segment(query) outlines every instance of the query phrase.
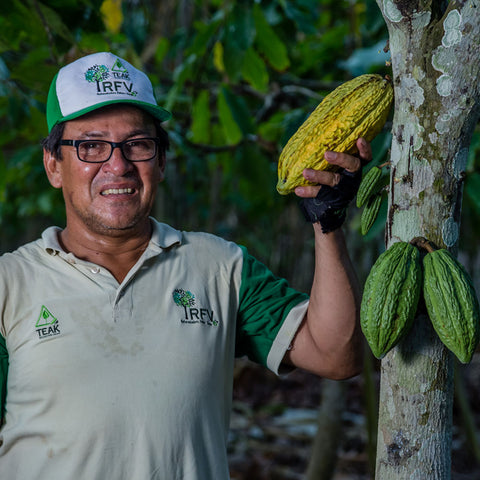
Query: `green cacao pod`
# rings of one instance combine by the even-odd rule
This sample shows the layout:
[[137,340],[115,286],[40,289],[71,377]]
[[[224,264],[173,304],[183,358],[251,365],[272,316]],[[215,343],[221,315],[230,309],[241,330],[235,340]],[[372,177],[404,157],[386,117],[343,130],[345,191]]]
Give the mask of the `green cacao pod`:
[[472,281],[462,264],[446,249],[439,249],[426,254],[423,261],[424,271],[424,280],[423,291],[427,310],[433,326],[439,337],[446,347],[455,354],[462,364],[470,362],[480,339],[480,315],[479,304]]
[[382,170],[377,166],[373,166],[364,176],[361,182],[357,193],[356,204],[358,208],[361,208],[368,200],[371,196],[376,194],[381,186],[381,182]]
[[366,280],[361,305],[360,317],[362,330],[373,354],[378,358],[383,358],[386,353],[397,344],[410,328],[415,317],[422,286],[422,271],[419,250],[408,242],[397,242],[379,256],[372,268]]
[[381,205],[382,199],[382,195],[378,193],[371,197],[370,197],[362,212],[361,219],[361,231],[362,235],[366,235],[372,226],[378,216]]
[[303,177],[303,169],[312,168],[319,170],[335,170],[339,167],[329,164],[324,158],[324,154],[328,150],[353,154],[357,153],[356,141],[359,137],[363,137],[369,142],[381,131],[386,121],[393,102],[393,86],[389,79],[376,74],[365,74],[344,83],[327,95],[289,140],[283,149],[279,158],[277,191],[283,195],[293,192],[296,187],[302,185],[313,185]]

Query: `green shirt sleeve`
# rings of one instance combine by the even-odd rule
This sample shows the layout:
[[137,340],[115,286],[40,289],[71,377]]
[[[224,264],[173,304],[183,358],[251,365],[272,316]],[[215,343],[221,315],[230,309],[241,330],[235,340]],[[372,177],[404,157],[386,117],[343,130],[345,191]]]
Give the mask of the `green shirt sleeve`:
[[0,427],[4,416],[6,401],[6,388],[7,384],[8,362],[8,352],[6,346],[5,338],[0,335]]
[[299,292],[290,287],[285,279],[277,277],[263,264],[250,255],[244,247],[240,247],[243,252],[243,264],[239,300],[239,308],[237,324],[236,356],[246,355],[252,360],[265,366],[269,352],[277,334],[291,309],[308,298],[308,295]]

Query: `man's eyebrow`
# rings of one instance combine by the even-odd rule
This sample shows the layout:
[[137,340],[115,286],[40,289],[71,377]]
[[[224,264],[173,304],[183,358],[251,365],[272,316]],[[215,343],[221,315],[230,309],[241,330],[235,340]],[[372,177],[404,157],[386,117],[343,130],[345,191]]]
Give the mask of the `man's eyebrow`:
[[[129,133],[128,137],[132,137],[141,135],[146,136],[152,136],[152,134],[150,130],[143,128],[142,129],[138,129],[133,131]],[[153,136],[155,136],[154,134]]]
[[86,132],[82,132],[79,136],[83,138],[94,138],[98,137],[98,138],[107,136],[107,132],[95,131],[88,131]]

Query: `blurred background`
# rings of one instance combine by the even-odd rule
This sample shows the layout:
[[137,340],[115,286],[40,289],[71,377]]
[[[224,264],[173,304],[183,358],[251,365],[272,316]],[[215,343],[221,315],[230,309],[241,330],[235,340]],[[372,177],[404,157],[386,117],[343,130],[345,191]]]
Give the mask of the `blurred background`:
[[[158,102],[173,112],[173,119],[165,124],[171,143],[165,181],[160,187],[154,216],[179,229],[208,231],[244,245],[278,275],[286,277],[294,287],[307,292],[313,273],[313,232],[300,215],[294,196],[281,197],[276,191],[278,155],[286,142],[326,94],[343,82],[363,73],[391,74],[387,29],[375,0],[261,0],[251,1],[189,0],[11,0],[0,4],[0,254],[37,238],[47,225],[64,225],[62,193],[50,187],[43,171],[41,141],[48,134],[44,115],[48,87],[58,68],[81,56],[98,51],[112,51],[146,72],[154,85]],[[245,359],[237,360],[232,425],[228,442],[232,480],[297,479],[372,479],[375,453],[379,366],[366,347],[364,374],[344,382],[329,382],[299,371],[280,379]],[[480,361],[476,356],[470,365],[457,367],[453,441],[453,479],[480,479],[480,451],[478,432],[480,425]],[[480,129],[476,129],[471,147],[464,190],[459,257],[480,289],[480,257],[478,253],[480,221]],[[360,210],[351,206],[345,228],[351,254],[362,284],[373,262],[384,249],[384,226],[387,206],[385,201],[379,217],[367,236],[360,235]],[[388,161],[391,126],[390,122],[373,143],[375,165]]]

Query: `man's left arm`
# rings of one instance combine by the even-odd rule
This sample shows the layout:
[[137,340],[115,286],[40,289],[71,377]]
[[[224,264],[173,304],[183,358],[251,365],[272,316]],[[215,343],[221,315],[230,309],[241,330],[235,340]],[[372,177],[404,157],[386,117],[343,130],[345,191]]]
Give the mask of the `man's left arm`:
[[[335,228],[327,233],[320,222],[313,222],[315,238],[315,271],[308,310],[289,351],[285,354],[285,362],[327,378],[338,379],[348,378],[359,373],[362,367],[363,343],[359,321],[359,315],[361,294],[355,272],[349,256],[341,228]],[[370,145],[360,138],[357,144],[359,151],[359,157],[338,153],[328,152],[324,157],[331,163],[340,166],[349,175],[361,169],[362,163],[370,161],[372,157]],[[307,179],[320,185],[341,186],[342,174],[322,171],[307,170],[303,173]],[[315,198],[319,192],[320,186],[297,187],[295,193],[301,198]]]

